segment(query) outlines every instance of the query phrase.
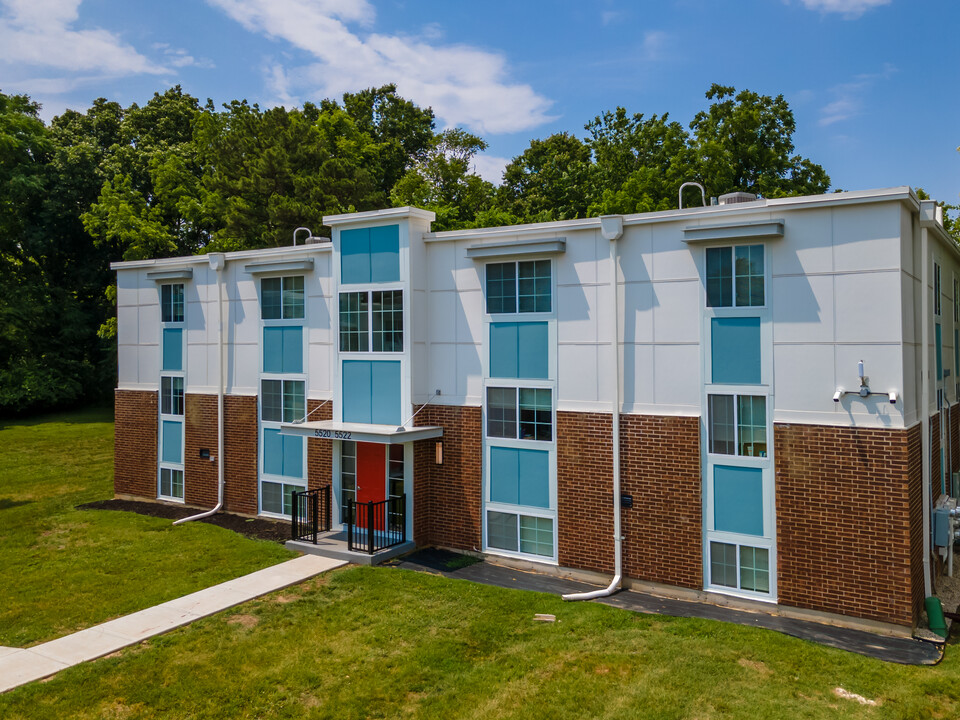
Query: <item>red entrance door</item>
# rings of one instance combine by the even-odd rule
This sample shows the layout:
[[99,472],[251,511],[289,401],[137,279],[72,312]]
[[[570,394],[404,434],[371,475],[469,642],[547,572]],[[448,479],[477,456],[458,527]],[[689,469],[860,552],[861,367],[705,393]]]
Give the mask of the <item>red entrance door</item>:
[[[356,499],[357,504],[372,502],[376,503],[386,499],[386,483],[385,446],[381,444],[357,442],[356,447],[357,456]],[[366,506],[358,507],[356,521],[357,527],[368,527]],[[383,530],[385,509],[381,504],[375,513],[374,524],[375,529]]]

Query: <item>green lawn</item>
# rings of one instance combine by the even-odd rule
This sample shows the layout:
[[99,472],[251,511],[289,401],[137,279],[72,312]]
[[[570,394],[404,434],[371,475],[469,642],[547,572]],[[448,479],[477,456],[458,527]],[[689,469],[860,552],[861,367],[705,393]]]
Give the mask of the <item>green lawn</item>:
[[[388,568],[348,568],[206,619],[101,660],[65,670],[51,680],[22,687],[0,697],[0,717],[11,719],[46,717],[95,718],[365,718],[369,717],[446,718],[757,718],[955,718],[960,716],[959,647],[949,646],[945,662],[936,667],[906,667],[884,663],[758,629],[707,621],[640,615],[595,603],[564,603],[556,596],[497,588]],[[867,707],[833,695],[838,686],[880,703]],[[534,623],[534,613],[555,613],[556,624]]]
[[74,509],[79,504],[112,497],[113,425],[110,411],[90,411],[0,424],[0,645],[19,647],[31,645],[210,586],[295,556],[278,544],[256,541],[210,525],[195,522],[173,528],[170,521],[114,511]]

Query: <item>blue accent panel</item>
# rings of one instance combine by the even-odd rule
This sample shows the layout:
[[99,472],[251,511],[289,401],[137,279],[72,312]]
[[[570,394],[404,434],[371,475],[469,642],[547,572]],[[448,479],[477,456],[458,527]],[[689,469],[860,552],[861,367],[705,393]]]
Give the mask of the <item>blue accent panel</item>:
[[371,423],[371,363],[367,361],[345,360],[342,366],[342,386],[343,422]]
[[938,381],[943,379],[942,347],[942,333],[941,326],[939,323],[935,325],[936,371],[936,378]]
[[299,478],[303,478],[303,438],[299,436],[290,436],[282,435],[279,429],[263,429],[263,473],[267,474]]
[[492,447],[490,451],[490,501],[513,504],[517,504],[519,495],[519,475],[518,450],[509,448]]
[[162,369],[166,371],[181,371],[183,368],[183,330],[180,328],[164,328],[162,335]]
[[341,284],[369,283],[371,278],[370,269],[370,229],[360,229],[342,230],[340,234],[341,278]]
[[549,455],[547,451],[492,447],[490,451],[490,501],[497,502],[547,508],[549,507]]
[[714,525],[716,530],[759,536],[764,534],[763,523],[762,469],[758,468],[747,468],[716,465],[714,469]]
[[283,475],[283,440],[279,430],[269,429],[263,429],[263,472],[266,474],[279,475]]
[[712,382],[730,384],[761,384],[761,363],[760,318],[756,317],[711,318],[711,344]]
[[303,373],[303,328],[300,326],[288,326],[282,328],[283,350],[282,372],[287,373]]
[[299,326],[277,326],[275,327],[265,327],[263,331],[263,371],[269,373],[301,373],[303,369],[303,328]]
[[513,378],[518,377],[518,338],[517,323],[490,323],[490,377]]
[[399,361],[371,361],[371,387],[370,391],[371,403],[371,423],[397,425],[402,422],[400,393],[401,370]]
[[303,477],[303,437],[299,436],[291,436],[281,435],[282,445],[283,469],[281,474],[285,476],[299,478]]
[[525,378],[548,379],[549,356],[548,345],[548,324],[543,322],[518,324],[518,378]]
[[182,423],[178,421],[165,421],[162,422],[161,452],[161,461],[167,463],[172,463],[179,464],[183,462],[182,433]]
[[547,379],[549,374],[548,324],[544,322],[522,323],[490,323],[490,377],[541,379]]
[[400,281],[399,256],[399,225],[394,225],[380,227],[369,228],[370,264],[370,282],[377,283]]
[[538,507],[549,508],[549,480],[550,476],[549,467],[549,452],[537,450],[518,450],[519,500],[519,504]]

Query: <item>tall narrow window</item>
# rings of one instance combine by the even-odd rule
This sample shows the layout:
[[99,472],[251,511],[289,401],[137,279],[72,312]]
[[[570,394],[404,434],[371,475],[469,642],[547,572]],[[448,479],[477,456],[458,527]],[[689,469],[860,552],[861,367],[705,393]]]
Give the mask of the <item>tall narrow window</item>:
[[261,279],[261,318],[265,320],[298,319],[304,318],[304,278],[300,276],[288,276],[290,277],[265,278]]
[[372,351],[377,352],[403,352],[403,318],[402,291],[398,290],[392,291],[373,291],[371,295],[372,325]]
[[934,285],[933,291],[934,309],[934,314],[938,316],[941,315],[941,271],[940,264],[935,262],[934,265],[934,275],[933,279]]
[[486,306],[488,314],[537,313],[544,313],[552,311],[552,285],[551,262],[547,260],[536,260],[505,263],[491,263],[486,266]]
[[183,284],[165,284],[161,286],[161,321],[165,323],[170,322],[184,322],[184,288]]
[[364,292],[340,293],[339,311],[340,317],[340,352],[368,352],[368,293]]
[[749,245],[745,246],[709,248],[706,251],[706,268],[705,279],[707,302],[707,307],[756,307],[765,305],[764,245]]
[[403,294],[401,290],[389,290],[387,291],[364,291],[339,293],[340,335],[340,351],[345,352],[403,352]]

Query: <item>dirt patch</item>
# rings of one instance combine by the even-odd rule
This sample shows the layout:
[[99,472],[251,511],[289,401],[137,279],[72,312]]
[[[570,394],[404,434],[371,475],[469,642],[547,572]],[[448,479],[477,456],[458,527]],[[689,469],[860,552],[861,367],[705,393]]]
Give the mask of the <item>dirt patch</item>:
[[293,602],[300,599],[301,595],[290,595],[280,594],[273,597],[273,601],[279,604],[285,604]]
[[[284,543],[291,538],[291,527],[289,523],[258,518],[249,518],[225,512],[220,512],[199,521],[227,529],[252,538]],[[202,512],[196,509],[151,502],[117,499],[111,499],[79,505],[77,509],[115,510],[133,512],[143,515],[175,520],[190,516]]]
[[772,671],[762,662],[750,660],[746,658],[740,658],[737,663],[742,667],[754,670],[763,675],[770,675]]
[[256,616],[248,614],[237,614],[230,617],[227,621],[228,624],[234,625],[238,625],[246,629],[254,628],[259,622],[259,618]]

